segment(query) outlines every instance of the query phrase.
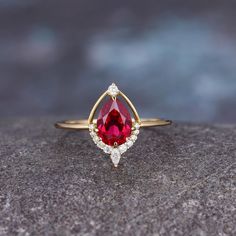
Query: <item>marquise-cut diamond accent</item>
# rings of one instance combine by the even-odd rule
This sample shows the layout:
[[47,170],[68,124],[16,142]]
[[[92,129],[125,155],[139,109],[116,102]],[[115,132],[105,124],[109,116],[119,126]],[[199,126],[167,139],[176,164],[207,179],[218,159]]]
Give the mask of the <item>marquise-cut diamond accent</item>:
[[113,83],[113,84],[108,87],[108,94],[113,97],[115,97],[119,94],[119,90],[117,86]]
[[115,167],[117,167],[119,163],[121,156],[121,154],[119,150],[117,149],[119,148],[114,148],[111,153],[111,159]]

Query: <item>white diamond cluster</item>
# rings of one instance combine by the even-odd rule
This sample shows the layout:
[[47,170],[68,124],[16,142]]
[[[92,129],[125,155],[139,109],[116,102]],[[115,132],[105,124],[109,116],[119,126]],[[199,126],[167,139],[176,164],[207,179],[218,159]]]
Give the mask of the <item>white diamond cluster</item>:
[[125,143],[119,146],[118,148],[121,154],[122,154],[128,150],[130,148],[131,148],[137,139],[138,133],[139,135],[139,131],[140,125],[137,123],[136,122],[133,126],[133,130],[131,136],[127,138]]
[[109,154],[111,155],[111,159],[115,167],[117,167],[121,157],[121,154],[125,153],[129,148],[131,148],[137,139],[139,132],[140,125],[136,122],[133,125],[133,129],[130,137],[128,138],[127,139],[125,143],[117,147],[112,147],[104,143],[103,142],[99,136],[98,136],[96,131],[96,127],[94,124],[90,124],[89,127],[90,134],[95,144],[107,154]]
[[119,94],[119,90],[117,86],[113,83],[108,87],[108,91],[107,89],[109,95],[113,97],[115,97]]
[[103,142],[99,136],[97,135],[96,131],[95,126],[94,124],[90,124],[89,127],[90,134],[95,144],[106,153],[109,154],[111,154],[112,148],[112,147],[104,143]]

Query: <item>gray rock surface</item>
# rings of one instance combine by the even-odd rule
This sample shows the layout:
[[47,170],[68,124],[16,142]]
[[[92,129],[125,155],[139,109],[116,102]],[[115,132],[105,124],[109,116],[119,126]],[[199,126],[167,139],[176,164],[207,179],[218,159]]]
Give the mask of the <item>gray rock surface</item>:
[[54,119],[22,119],[0,120],[0,235],[192,235],[236,235],[236,126],[230,125],[216,125],[176,124],[169,127],[143,129],[135,146],[128,151],[117,169],[113,168],[110,160],[93,144],[87,132],[72,132],[54,129],[53,124]]

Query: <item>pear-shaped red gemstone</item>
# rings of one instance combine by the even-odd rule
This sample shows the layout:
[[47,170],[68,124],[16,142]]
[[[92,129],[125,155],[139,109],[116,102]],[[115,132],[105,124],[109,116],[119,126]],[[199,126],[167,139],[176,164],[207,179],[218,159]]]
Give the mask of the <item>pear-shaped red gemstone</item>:
[[99,114],[97,121],[98,135],[102,140],[105,144],[112,146],[116,143],[120,145],[126,142],[126,138],[130,136],[131,134],[132,124],[132,120],[129,112],[125,105],[117,98],[115,99],[110,98],[103,106]]

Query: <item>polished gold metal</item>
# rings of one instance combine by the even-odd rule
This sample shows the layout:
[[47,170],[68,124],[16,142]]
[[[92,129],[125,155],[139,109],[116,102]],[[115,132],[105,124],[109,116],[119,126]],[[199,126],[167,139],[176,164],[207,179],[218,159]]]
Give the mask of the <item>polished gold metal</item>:
[[[96,123],[96,119],[93,119],[91,123],[87,122],[89,121],[84,119],[82,120],[69,120],[58,122],[55,125],[56,128],[64,129],[81,130],[89,129],[89,124]],[[164,126],[169,125],[173,122],[169,120],[163,120],[158,118],[154,118],[152,119],[140,119],[140,127],[145,127]]]
[[93,107],[91,111],[87,122],[89,123],[87,124],[91,124],[93,123],[93,119],[97,110],[98,107],[102,100],[108,95],[108,91],[107,91],[103,93],[99,98]]
[[132,103],[127,96],[120,91],[119,94],[120,96],[124,98],[124,99],[128,104],[134,115],[135,121],[139,124],[141,124],[141,121],[136,109]]
[[97,120],[94,117],[99,106],[103,99],[107,96],[109,96],[113,98],[111,99],[116,99],[117,96],[121,96],[126,102],[130,108],[134,116],[134,120],[132,118],[133,124],[139,124],[140,127],[148,127],[161,126],[170,125],[172,122],[169,120],[162,120],[158,118],[148,119],[140,119],[140,118],[136,109],[130,100],[124,93],[119,90],[118,89],[117,95],[113,97],[109,94],[109,89],[102,94],[96,102],[91,111],[89,115],[88,121],[84,119],[80,120],[69,120],[58,122],[55,125],[56,128],[66,129],[79,130],[89,129],[89,126],[96,123]]

